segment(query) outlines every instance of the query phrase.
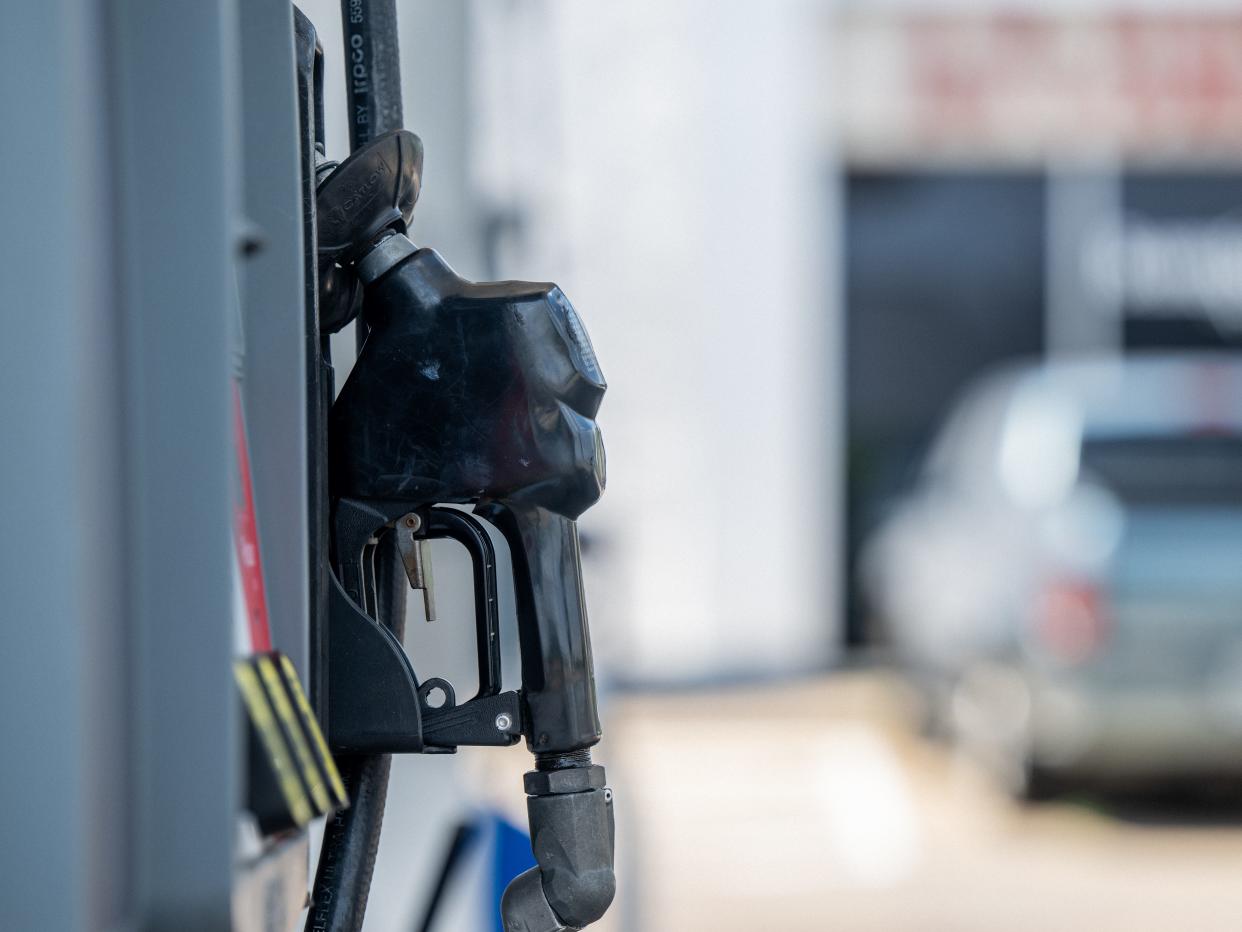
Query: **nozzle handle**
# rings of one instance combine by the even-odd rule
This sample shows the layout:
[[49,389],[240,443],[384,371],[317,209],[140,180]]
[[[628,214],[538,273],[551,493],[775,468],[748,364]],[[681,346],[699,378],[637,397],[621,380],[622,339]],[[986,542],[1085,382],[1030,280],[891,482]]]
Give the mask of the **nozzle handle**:
[[528,748],[537,755],[570,753],[592,747],[601,737],[576,522],[539,505],[505,502],[481,504],[477,511],[499,529],[510,547],[513,565],[522,672],[522,692],[528,718]]

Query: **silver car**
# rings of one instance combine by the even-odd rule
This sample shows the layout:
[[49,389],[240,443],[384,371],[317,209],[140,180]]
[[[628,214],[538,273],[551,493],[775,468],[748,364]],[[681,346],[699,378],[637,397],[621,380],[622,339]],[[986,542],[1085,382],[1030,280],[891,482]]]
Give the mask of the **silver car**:
[[982,381],[954,410],[927,460],[915,492],[898,505],[864,550],[861,567],[864,591],[898,658],[925,683],[952,733],[1019,793],[1035,797],[1084,779],[1122,781],[1242,774],[1242,362],[1221,354],[1071,360],[1015,369]]

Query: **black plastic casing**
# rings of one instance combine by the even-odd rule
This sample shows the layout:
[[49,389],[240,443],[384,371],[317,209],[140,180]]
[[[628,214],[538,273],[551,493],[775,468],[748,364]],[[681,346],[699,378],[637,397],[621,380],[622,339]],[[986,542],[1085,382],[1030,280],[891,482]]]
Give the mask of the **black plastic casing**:
[[605,459],[599,430],[594,420],[606,385],[583,325],[558,287],[547,283],[506,282],[479,284],[462,279],[432,250],[422,248],[367,287],[363,306],[369,335],[330,415],[330,470],[333,498],[430,503],[471,503],[505,535],[513,554],[528,745],[536,753],[562,754],[591,747],[601,738],[575,519],[598,499],[605,484]]

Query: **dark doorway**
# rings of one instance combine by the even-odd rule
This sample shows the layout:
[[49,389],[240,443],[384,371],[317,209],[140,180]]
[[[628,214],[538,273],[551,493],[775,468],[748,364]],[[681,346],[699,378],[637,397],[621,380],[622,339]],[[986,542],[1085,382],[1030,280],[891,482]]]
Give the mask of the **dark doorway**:
[[867,619],[854,585],[858,548],[881,519],[888,504],[908,486],[928,442],[957,393],[974,377],[1004,360],[1042,353],[1044,317],[1044,180],[1037,173],[884,173],[852,173],[847,176],[845,209],[847,537],[847,643],[853,647],[868,643]]

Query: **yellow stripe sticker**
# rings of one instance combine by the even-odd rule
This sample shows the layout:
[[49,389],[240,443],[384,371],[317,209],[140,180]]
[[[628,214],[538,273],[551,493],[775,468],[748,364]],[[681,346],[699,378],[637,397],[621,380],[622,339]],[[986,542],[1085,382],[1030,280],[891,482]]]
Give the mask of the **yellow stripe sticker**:
[[283,722],[291,740],[302,774],[320,814],[327,814],[333,808],[318,766],[313,758],[302,729],[301,724],[290,703],[282,680],[270,658],[262,655],[257,661],[259,671],[279,718]]
[[273,768],[283,796],[295,823],[301,827],[314,819],[314,813],[295,769],[269,701],[257,674],[245,661],[239,661],[234,664],[235,678],[242,693],[250,718],[258,732]]
[[315,715],[303,690],[295,667],[287,656],[280,655],[281,666],[291,695],[301,714],[302,720],[310,737],[318,752],[321,763],[330,783],[339,807],[347,806],[349,802],[347,792]]

